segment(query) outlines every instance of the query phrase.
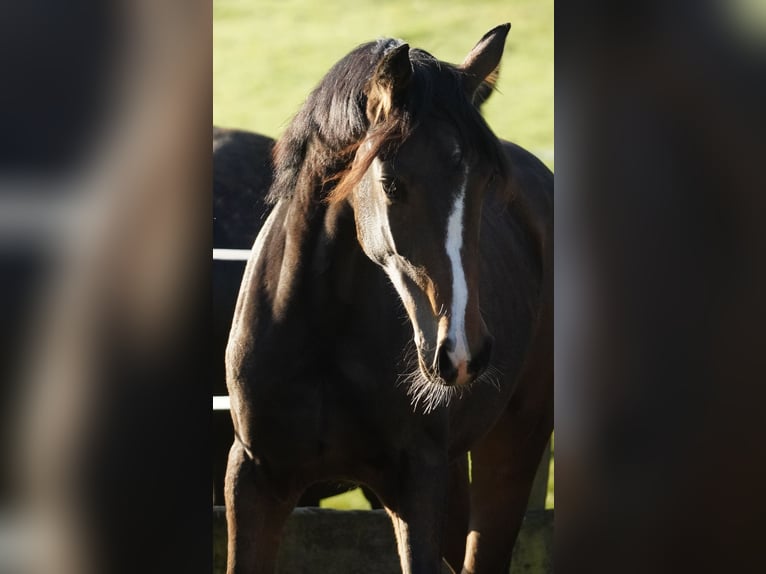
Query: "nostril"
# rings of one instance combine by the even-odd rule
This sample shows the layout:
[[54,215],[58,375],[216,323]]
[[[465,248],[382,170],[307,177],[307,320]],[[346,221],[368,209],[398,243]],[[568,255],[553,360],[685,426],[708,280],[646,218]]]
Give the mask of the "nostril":
[[440,344],[440,351],[451,352],[453,352],[455,347],[455,343],[453,339],[449,338],[445,338]]
[[437,356],[437,367],[439,375],[447,382],[451,382],[455,379],[457,372],[448,354],[450,350],[455,346],[450,340],[445,340],[439,348]]

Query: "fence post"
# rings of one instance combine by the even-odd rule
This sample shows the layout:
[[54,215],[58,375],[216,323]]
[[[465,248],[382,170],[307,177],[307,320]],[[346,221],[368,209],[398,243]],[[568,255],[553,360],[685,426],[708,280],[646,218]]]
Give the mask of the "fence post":
[[[311,572],[331,572],[335,574],[401,574],[393,528],[384,510],[358,511],[341,511],[311,508],[299,508],[294,510],[287,523],[279,553],[276,574],[303,574]],[[526,515],[515,544],[510,574],[553,574],[553,510],[531,512]],[[213,507],[213,534],[214,556],[213,574],[224,574],[226,570],[226,521],[224,507]]]

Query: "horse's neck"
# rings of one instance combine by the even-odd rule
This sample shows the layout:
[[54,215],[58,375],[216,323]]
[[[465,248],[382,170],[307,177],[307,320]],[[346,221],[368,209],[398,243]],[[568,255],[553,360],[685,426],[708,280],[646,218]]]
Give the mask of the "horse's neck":
[[391,375],[381,371],[379,365],[390,363],[393,370],[411,334],[403,323],[401,309],[395,293],[383,271],[366,257],[358,244],[353,212],[348,204],[303,204],[296,198],[279,201],[259,235],[245,273],[232,329],[227,360],[230,364],[229,376],[236,378],[242,369],[258,371],[262,379],[277,372],[280,380],[304,378],[307,373],[320,377],[329,370],[351,380],[370,380]]
[[281,200],[274,208],[257,239],[245,272],[232,328],[232,338],[258,362],[299,357],[307,359],[321,352],[336,326],[338,302],[349,283],[347,266],[353,264],[355,251],[359,251],[355,238],[353,216],[348,206],[324,204],[296,197]]

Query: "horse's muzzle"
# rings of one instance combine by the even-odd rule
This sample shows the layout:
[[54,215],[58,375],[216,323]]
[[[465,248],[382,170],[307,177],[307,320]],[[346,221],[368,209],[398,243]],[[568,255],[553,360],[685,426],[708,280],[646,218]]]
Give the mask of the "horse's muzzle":
[[455,364],[449,354],[454,346],[448,338],[438,348],[435,362],[437,378],[441,380],[446,386],[452,386],[457,384],[464,385],[470,384],[480,376],[486,369],[490,362],[494,340],[492,336],[486,336],[478,353],[467,363]]

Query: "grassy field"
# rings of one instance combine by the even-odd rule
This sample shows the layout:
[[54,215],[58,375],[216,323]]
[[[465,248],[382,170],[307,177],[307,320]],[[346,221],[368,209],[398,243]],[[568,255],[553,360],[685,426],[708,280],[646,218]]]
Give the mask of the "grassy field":
[[297,0],[272,1],[214,0],[214,96],[213,119],[216,125],[244,128],[274,137],[279,136],[306,96],[331,66],[358,44],[381,37],[397,37],[426,50],[443,60],[459,63],[485,32],[504,21],[512,23],[503,60],[498,90],[485,106],[485,115],[498,136],[523,145],[551,164],[553,145],[553,0],[454,0],[450,1],[428,0],[336,0],[332,2]]
[[[486,31],[503,22],[512,22],[501,68],[498,90],[484,106],[485,117],[497,135],[526,147],[553,168],[554,127],[553,116],[554,55],[553,34],[554,0],[336,0],[329,2],[301,0],[214,0],[214,57],[213,62],[214,84],[213,120],[216,125],[240,128],[278,137],[311,90],[334,63],[360,43],[382,37],[397,37],[444,60],[459,63]],[[338,508],[366,508],[366,502],[359,491],[326,501],[326,505]],[[553,475],[552,471],[547,506],[553,507]]]

